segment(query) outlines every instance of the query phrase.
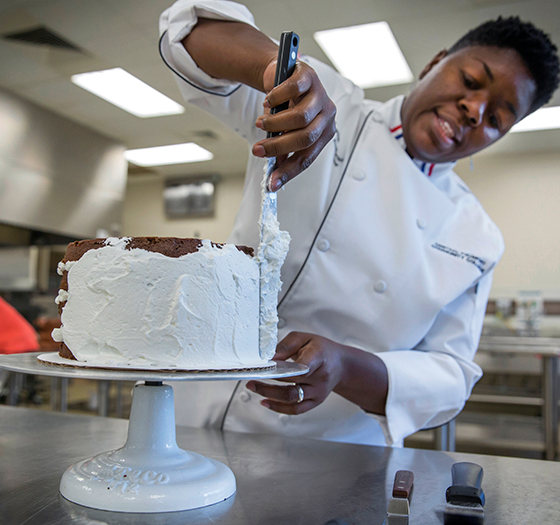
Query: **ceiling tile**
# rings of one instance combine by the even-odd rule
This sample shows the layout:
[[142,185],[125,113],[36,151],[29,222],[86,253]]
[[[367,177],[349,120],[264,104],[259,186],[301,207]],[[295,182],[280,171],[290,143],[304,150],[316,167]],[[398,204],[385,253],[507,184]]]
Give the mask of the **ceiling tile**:
[[[200,170],[240,171],[247,157],[247,144],[214,118],[187,104],[184,115],[140,120],[70,83],[70,76],[75,73],[120,66],[178,102],[184,103],[172,74],[161,61],[158,51],[158,22],[160,13],[172,4],[171,0],[1,0],[0,5],[0,33],[11,28],[22,29],[31,24],[42,23],[85,50],[84,54],[49,50],[34,46],[0,41],[0,86],[66,117],[119,140],[131,148],[189,141],[196,137],[200,144],[214,152],[215,160],[195,166],[165,167],[160,173],[182,173]],[[517,14],[543,28],[560,47],[560,2],[556,0],[483,1],[479,0],[425,0],[413,2],[409,0],[348,0],[328,3],[323,0],[240,0],[253,11],[258,25],[276,39],[283,30],[294,30],[301,35],[301,52],[327,60],[313,39],[313,33],[318,30],[381,20],[388,21],[413,72],[417,74],[436,52],[454,42],[456,38],[476,24],[499,14]],[[517,149],[559,148],[560,131],[517,134],[500,141],[487,152]],[[383,101],[399,94],[406,94],[411,86],[403,85],[367,90],[366,97]],[[216,138],[200,137],[207,130],[214,131]],[[560,93],[554,96],[553,104],[560,105]]]

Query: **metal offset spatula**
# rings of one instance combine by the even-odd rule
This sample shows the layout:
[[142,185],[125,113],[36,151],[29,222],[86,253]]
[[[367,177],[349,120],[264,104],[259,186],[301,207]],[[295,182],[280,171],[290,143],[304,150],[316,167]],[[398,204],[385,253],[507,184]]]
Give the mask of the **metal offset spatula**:
[[[274,86],[278,85],[285,81],[293,73],[295,66],[297,57],[299,42],[299,36],[293,32],[284,32],[281,36],[279,47],[277,65]],[[276,166],[276,158],[269,158],[263,182],[263,195],[260,222],[260,239],[259,254],[266,241],[265,236],[265,224],[270,224],[271,221],[277,223],[277,196],[275,192],[270,192],[268,188],[269,179]],[[263,289],[264,276],[267,272],[268,266],[267,262],[261,258],[259,265],[259,314],[261,321],[259,324],[261,330],[267,330],[263,327],[262,318],[266,317],[263,313],[266,309],[265,291]],[[271,109],[271,113],[275,114],[288,108],[289,103],[287,102]],[[267,139],[280,133],[273,133],[267,132]],[[261,354],[265,351],[261,342]]]
[[[295,67],[297,57],[299,42],[299,36],[293,32],[284,32],[281,36],[279,47],[274,87],[279,85],[292,75]],[[273,157],[268,160],[268,167],[265,176],[265,195],[263,201],[261,215],[261,233],[260,242],[263,241],[262,226],[267,215],[272,214],[277,215],[277,196],[275,192],[268,191],[268,184],[270,175],[274,171],[276,164],[276,158]],[[271,109],[271,113],[275,114],[288,108],[290,103],[286,102]],[[273,132],[267,132],[267,138],[279,135],[279,133]]]

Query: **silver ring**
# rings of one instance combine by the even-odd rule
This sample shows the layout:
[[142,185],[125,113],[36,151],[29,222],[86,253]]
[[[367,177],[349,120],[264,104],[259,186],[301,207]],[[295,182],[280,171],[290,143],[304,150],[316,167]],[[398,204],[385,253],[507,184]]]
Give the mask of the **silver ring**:
[[304,391],[302,387],[298,384],[294,385],[296,386],[298,394],[298,398],[297,402],[298,404],[301,403],[304,399]]

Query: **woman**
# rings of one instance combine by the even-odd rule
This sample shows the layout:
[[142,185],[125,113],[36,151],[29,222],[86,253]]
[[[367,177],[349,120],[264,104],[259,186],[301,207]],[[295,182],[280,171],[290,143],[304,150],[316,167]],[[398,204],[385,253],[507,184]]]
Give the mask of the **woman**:
[[[325,65],[309,57],[301,57],[291,78],[272,90],[278,46],[258,30],[245,6],[229,2],[180,0],[162,14],[160,50],[165,63],[174,71],[184,98],[216,116],[251,143],[243,200],[229,242],[257,246],[263,156],[280,158],[268,184],[273,191],[286,187],[279,195],[279,223],[293,237],[282,273],[283,287],[278,305],[280,341],[275,359],[290,359],[308,365],[311,370],[294,385],[248,382],[244,388],[221,384],[197,396],[192,414],[178,413],[179,423],[214,425],[237,431],[268,432],[366,444],[402,444],[404,438],[418,430],[443,424],[458,415],[482,371],[473,361],[480,336],[494,268],[503,253],[502,235],[472,194],[452,169],[456,160],[476,153],[502,137],[517,122],[548,101],[558,83],[558,60],[555,47],[542,32],[516,18],[493,20],[471,31],[448,50],[440,51],[425,68],[409,95],[381,103],[364,99],[363,91]],[[267,110],[289,99],[292,108],[273,116]],[[263,131],[283,132],[279,137],[266,139]]]

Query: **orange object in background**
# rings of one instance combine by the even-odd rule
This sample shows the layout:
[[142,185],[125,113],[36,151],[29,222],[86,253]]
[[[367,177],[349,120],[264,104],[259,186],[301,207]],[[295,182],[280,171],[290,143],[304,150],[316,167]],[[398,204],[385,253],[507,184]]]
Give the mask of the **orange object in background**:
[[0,354],[10,354],[36,351],[40,349],[37,334],[33,327],[16,309],[0,297]]

